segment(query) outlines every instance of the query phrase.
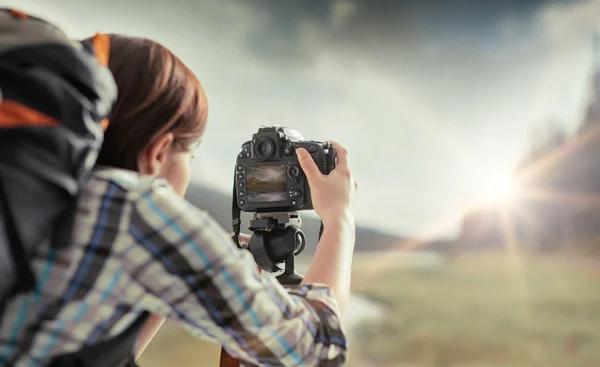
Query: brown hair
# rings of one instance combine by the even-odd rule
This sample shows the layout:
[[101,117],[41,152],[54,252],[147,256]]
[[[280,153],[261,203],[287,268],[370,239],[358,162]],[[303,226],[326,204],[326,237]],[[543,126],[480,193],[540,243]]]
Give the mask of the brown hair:
[[174,144],[181,149],[192,149],[191,145],[199,139],[205,129],[207,117],[207,100],[201,85],[191,70],[169,50],[157,42],[143,38],[110,34],[110,55],[108,65],[115,79],[118,90],[118,97],[109,119],[110,123],[104,134],[104,141],[96,164],[132,170],[137,170],[137,160],[140,153],[152,142],[161,135],[170,132],[174,134]]

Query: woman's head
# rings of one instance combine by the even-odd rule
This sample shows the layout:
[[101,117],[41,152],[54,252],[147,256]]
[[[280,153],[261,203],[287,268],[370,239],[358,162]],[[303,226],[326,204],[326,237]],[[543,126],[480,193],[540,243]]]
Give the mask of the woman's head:
[[149,39],[110,34],[110,54],[108,66],[114,77],[118,90],[118,98],[109,118],[110,122],[106,131],[103,145],[96,163],[113,167],[135,170],[143,174],[155,175],[167,179],[178,193],[184,194],[188,186],[190,174],[190,159],[202,136],[206,125],[207,115],[207,100],[201,85],[191,71],[174,55],[162,45]]

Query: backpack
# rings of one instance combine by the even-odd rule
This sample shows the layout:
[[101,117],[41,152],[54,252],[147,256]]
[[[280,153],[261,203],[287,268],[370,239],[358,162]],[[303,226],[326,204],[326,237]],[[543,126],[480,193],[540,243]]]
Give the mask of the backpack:
[[[51,238],[51,246],[58,248],[69,245],[78,194],[92,170],[103,141],[103,131],[108,123],[107,117],[117,97],[116,83],[107,67],[110,42],[107,36],[98,34],[87,44],[70,40],[62,31],[48,22],[13,9],[0,9],[0,280],[0,316],[7,300],[20,292],[32,290],[37,281],[29,265],[29,257],[36,245],[44,239]],[[52,365],[69,366],[112,366],[135,365],[131,356],[137,335],[150,315],[146,312],[122,334],[112,339],[70,355],[57,358]]]

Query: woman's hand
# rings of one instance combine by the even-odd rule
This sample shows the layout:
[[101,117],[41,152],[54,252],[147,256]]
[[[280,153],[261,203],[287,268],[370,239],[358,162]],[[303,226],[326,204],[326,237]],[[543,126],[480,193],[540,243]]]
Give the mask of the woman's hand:
[[[239,243],[241,247],[247,247],[247,246],[249,243],[252,235],[246,234],[239,234],[238,239]],[[233,240],[234,233],[232,232],[233,233],[229,233],[229,235]]]
[[[246,248],[248,245],[250,241],[252,235],[246,234],[240,234],[238,238],[240,245],[242,248]],[[258,265],[257,267],[259,272],[262,274],[262,270]],[[229,234],[233,239],[234,234],[235,233],[231,233]]]
[[327,175],[322,174],[312,157],[303,147],[296,150],[299,162],[307,178],[309,185],[314,209],[325,225],[329,222],[333,222],[347,214],[354,202],[358,184],[354,180],[349,163],[348,152],[340,143],[331,141],[337,152],[337,166]]

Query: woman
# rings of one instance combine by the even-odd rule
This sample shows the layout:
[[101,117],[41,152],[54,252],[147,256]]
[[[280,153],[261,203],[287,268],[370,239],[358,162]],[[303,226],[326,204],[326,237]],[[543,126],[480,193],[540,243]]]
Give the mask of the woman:
[[191,71],[166,48],[151,40],[109,34],[110,53],[108,66],[117,84],[119,96],[110,116],[97,166],[79,201],[72,246],[59,251],[39,246],[34,267],[38,280],[37,291],[24,295],[8,305],[0,332],[0,358],[10,365],[47,365],[56,357],[96,344],[123,330],[144,309],[154,315],[142,333],[137,351],[138,356],[167,316],[174,319],[195,335],[221,344],[228,353],[250,364],[279,365],[320,365],[326,361],[338,365],[345,360],[346,346],[340,318],[348,298],[350,266],[354,241],[354,223],[350,210],[356,187],[349,169],[346,150],[337,143],[338,167],[328,176],[322,175],[306,151],[298,150],[298,156],[311,188],[314,207],[325,225],[316,255],[302,285],[285,289],[270,277],[261,277],[249,253],[236,248],[227,233],[206,213],[192,206],[183,199],[190,180],[190,162],[205,130],[207,119],[207,101],[203,89]]

